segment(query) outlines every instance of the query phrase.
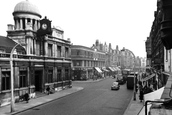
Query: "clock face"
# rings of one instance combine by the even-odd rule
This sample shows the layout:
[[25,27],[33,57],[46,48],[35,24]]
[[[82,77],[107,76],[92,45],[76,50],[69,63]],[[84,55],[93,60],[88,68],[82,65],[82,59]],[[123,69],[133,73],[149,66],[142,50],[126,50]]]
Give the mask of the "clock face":
[[42,24],[42,29],[45,29],[43,30],[47,29],[47,24]]

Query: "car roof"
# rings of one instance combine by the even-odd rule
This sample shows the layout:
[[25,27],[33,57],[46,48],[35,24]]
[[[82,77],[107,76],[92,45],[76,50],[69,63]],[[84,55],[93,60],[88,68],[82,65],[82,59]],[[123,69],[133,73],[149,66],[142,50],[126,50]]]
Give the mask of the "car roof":
[[113,82],[113,85],[118,85],[118,82]]

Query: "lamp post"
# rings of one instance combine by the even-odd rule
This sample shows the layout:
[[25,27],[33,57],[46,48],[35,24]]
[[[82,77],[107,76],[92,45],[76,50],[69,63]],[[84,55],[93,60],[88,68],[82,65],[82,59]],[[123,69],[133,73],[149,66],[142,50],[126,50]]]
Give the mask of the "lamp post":
[[13,48],[11,51],[10,56],[10,62],[11,76],[11,112],[12,112],[16,111],[14,109],[14,81],[13,68],[13,54],[15,50],[15,49],[19,44],[18,42]]
[[[133,99],[135,102],[136,98],[136,88],[135,90],[136,86],[135,88],[136,83],[136,79],[135,78],[136,78],[135,73],[134,71],[134,91],[133,97],[134,95]],[[131,53],[133,55],[134,59],[134,62],[133,71],[135,67],[135,56],[133,52],[127,49],[124,48],[120,51],[127,51]]]

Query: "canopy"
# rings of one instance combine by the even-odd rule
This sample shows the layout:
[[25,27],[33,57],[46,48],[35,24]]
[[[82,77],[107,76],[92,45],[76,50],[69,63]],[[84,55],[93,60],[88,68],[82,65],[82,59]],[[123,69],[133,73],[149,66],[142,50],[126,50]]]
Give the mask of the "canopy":
[[113,70],[116,71],[117,71],[116,67],[113,67]]
[[149,76],[144,78],[142,81],[146,81],[154,77],[155,75],[156,74],[153,74],[149,75]]
[[102,70],[107,72],[110,71],[105,68],[107,67],[102,67]]
[[101,69],[98,67],[94,67],[97,72],[102,73]]
[[111,72],[115,71],[112,67],[108,67],[110,71],[113,71]]

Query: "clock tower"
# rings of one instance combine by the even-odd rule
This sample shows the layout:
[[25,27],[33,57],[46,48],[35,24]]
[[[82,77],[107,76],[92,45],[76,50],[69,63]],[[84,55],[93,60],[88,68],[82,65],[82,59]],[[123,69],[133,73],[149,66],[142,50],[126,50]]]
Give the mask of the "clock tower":
[[40,20],[40,28],[37,32],[37,36],[40,37],[40,36],[49,35],[47,34],[51,35],[52,34],[51,25],[51,21],[49,19],[48,20],[46,16],[44,19]]

